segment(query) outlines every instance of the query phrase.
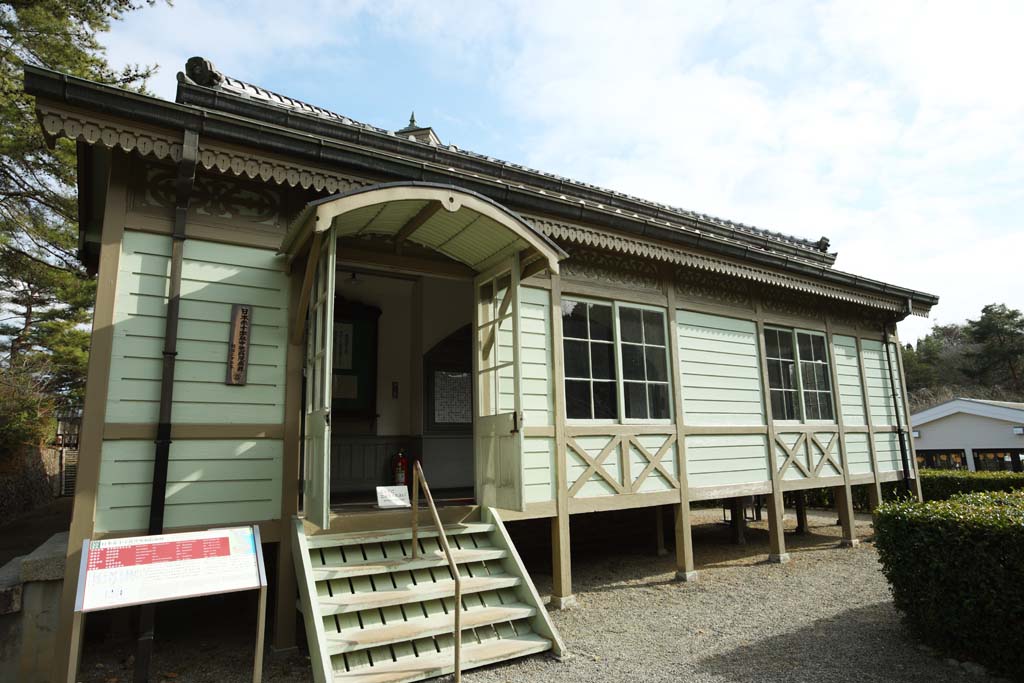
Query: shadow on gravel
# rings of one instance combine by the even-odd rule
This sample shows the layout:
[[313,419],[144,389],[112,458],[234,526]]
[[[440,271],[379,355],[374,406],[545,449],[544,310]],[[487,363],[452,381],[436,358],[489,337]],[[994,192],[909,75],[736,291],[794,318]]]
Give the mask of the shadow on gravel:
[[771,637],[706,658],[696,664],[696,671],[729,682],[788,683],[808,681],[846,681],[869,682],[916,681],[934,683],[937,675],[944,681],[966,682],[991,680],[986,676],[969,674],[917,649],[890,602],[881,602],[876,604],[849,610],[830,618],[818,620],[799,630]]

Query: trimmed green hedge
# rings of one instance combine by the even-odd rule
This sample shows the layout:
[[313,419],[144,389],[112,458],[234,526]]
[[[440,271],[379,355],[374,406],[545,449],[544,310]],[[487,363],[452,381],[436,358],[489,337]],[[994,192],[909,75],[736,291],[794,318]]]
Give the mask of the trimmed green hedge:
[[1001,471],[997,472],[972,472],[965,470],[938,470],[920,469],[922,492],[925,500],[945,500],[957,494],[987,491],[1007,491],[1024,488],[1024,472]]
[[906,623],[923,642],[956,657],[975,661],[1018,680],[1024,671],[1024,648],[1013,645],[1024,622],[1024,491],[958,495],[948,500],[923,502],[901,501],[882,504],[874,513],[875,538],[882,569],[890,584],[895,606],[903,613]]

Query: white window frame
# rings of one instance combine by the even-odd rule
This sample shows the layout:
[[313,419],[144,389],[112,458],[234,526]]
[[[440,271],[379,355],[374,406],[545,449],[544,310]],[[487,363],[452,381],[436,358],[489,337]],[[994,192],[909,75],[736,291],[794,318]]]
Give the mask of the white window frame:
[[[800,417],[794,420],[784,419],[776,419],[773,413],[773,423],[784,426],[812,425],[822,425],[833,426],[838,424],[837,419],[836,390],[831,373],[834,359],[832,350],[828,335],[823,331],[778,325],[765,324],[764,332],[771,330],[790,334],[792,337],[795,387],[798,400],[796,407]],[[822,419],[807,419],[804,392],[800,353],[798,339],[798,334],[805,334],[823,339],[825,343],[827,375],[829,386],[829,397],[833,412],[832,420]],[[765,377],[768,386],[767,405],[771,406],[771,389],[770,378]],[[767,354],[767,342],[765,338],[765,350]]]
[[[570,294],[565,294],[561,300],[587,304],[592,304],[611,307],[612,311],[613,346],[616,378],[611,382],[615,385],[618,419],[596,418],[568,418],[566,405],[567,424],[582,426],[621,425],[674,425],[674,393],[673,381],[677,381],[672,366],[669,345],[671,339],[668,328],[669,320],[667,309],[654,305],[612,300],[606,300]],[[663,325],[668,394],[668,418],[629,418],[625,416],[625,391],[622,367],[622,346],[619,311],[622,307],[661,313]],[[559,352],[563,354],[563,366],[564,368],[565,339],[578,339],[574,337],[566,337],[563,330],[563,337],[559,342]],[[564,382],[572,378],[563,377],[562,395],[565,401],[565,389]],[[634,342],[624,343],[643,347],[648,345]],[[660,383],[644,381],[645,388],[648,383]],[[563,315],[560,309],[556,314]]]

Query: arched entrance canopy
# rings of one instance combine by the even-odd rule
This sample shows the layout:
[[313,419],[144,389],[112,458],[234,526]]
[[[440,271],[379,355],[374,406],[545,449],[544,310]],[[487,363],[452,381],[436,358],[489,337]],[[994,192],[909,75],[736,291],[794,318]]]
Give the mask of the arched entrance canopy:
[[[474,466],[476,497],[481,504],[515,510],[526,509],[522,474],[523,416],[521,380],[520,283],[526,263],[559,273],[559,261],[568,256],[562,249],[515,214],[483,196],[451,186],[413,182],[377,185],[310,202],[289,228],[280,249],[291,257],[306,257],[304,277],[292,323],[291,342],[297,345],[306,340],[304,420],[305,442],[304,511],[306,519],[323,528],[330,528],[330,454],[334,377],[334,306],[337,263],[344,253],[377,264],[383,263],[381,249],[392,252],[389,259],[406,261],[402,249],[434,251],[447,259],[415,260],[430,273],[439,268],[458,265],[461,277],[472,276],[474,293],[473,368],[477,389],[473,392]],[[375,238],[372,251],[359,254],[362,238]]]
[[392,239],[397,250],[406,241],[431,249],[465,265],[477,272],[483,272],[515,253],[531,250],[544,261],[550,271],[557,274],[560,261],[568,256],[560,247],[512,212],[482,195],[449,185],[415,182],[401,182],[376,185],[330,196],[307,204],[290,227],[282,242],[281,251],[292,256],[302,251],[308,241],[320,233],[333,229],[337,237],[377,236]]

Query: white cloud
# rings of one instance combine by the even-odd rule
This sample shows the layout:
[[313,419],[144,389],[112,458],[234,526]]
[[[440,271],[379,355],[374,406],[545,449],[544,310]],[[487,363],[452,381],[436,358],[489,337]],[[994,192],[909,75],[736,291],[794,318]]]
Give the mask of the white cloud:
[[[478,95],[469,111],[449,111],[453,121],[486,121],[499,111],[518,128],[510,151],[523,155],[513,160],[657,200],[811,238],[827,234],[840,254],[838,268],[941,295],[934,317],[941,322],[962,321],[993,301],[1024,308],[1019,261],[1024,245],[1024,88],[1019,87],[1019,70],[1024,61],[1024,4],[1017,2],[880,2],[874,1],[726,3],[695,2],[317,3],[231,3],[216,5],[179,0],[173,8],[146,9],[110,37],[113,61],[161,61],[165,70],[153,87],[163,96],[173,95],[173,73],[191,53],[209,56],[225,71],[259,82],[264,75],[292,74],[278,89],[329,105],[332,68],[373,68],[364,55],[381,41],[419,54],[439,83],[478,78],[464,89]],[[931,322],[912,318],[900,327],[906,339],[926,332]],[[441,130],[443,138],[459,137],[459,130]],[[509,150],[477,149],[498,156]]]

